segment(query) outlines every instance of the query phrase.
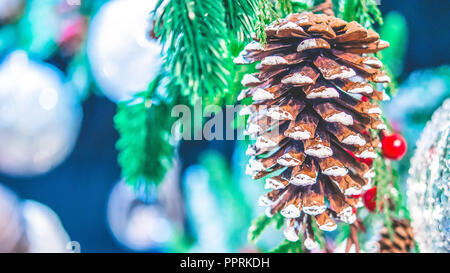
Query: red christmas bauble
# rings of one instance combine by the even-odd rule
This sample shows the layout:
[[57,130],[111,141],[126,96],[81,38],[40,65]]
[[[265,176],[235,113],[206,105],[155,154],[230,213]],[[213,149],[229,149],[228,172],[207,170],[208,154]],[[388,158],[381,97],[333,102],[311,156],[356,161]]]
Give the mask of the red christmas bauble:
[[402,135],[395,133],[394,134],[386,136],[382,138],[382,148],[383,156],[389,159],[394,160],[398,160],[402,158],[406,153],[407,149],[407,145],[406,141],[403,137]]
[[376,208],[376,200],[377,190],[376,186],[366,191],[363,195],[363,201],[365,206],[370,212],[374,212]]

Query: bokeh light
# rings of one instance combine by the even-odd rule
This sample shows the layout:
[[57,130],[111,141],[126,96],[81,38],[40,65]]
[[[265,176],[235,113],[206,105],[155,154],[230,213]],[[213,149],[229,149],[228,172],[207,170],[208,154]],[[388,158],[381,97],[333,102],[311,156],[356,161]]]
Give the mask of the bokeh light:
[[15,51],[6,57],[0,67],[0,172],[14,176],[31,176],[45,173],[63,161],[72,150],[79,132],[82,116],[82,110],[69,86],[63,80],[61,74],[57,69],[50,65],[36,62],[28,58],[27,54],[22,51]]
[[126,247],[135,251],[142,251],[159,249],[167,245],[173,234],[173,227],[167,216],[164,207],[158,202],[155,191],[147,192],[145,198],[139,198],[131,186],[127,185],[123,179],[116,184],[111,193],[108,203],[108,209],[107,213],[109,226],[115,238]]
[[108,98],[115,102],[130,99],[134,93],[146,90],[147,86],[160,69],[161,61],[160,55],[161,47],[157,42],[148,37],[152,24],[150,13],[158,2],[154,0],[114,0],[103,5],[92,21],[88,35],[87,46],[87,53],[95,80],[102,91]]

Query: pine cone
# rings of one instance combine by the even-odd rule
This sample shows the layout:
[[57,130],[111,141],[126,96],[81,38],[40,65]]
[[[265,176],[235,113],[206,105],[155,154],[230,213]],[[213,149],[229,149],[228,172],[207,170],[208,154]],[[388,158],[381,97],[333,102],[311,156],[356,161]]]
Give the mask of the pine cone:
[[401,220],[394,219],[392,225],[393,230],[394,234],[391,240],[388,229],[384,228],[381,233],[381,238],[378,243],[379,243],[379,249],[381,253],[408,253],[414,248],[415,244],[414,238],[413,231],[408,220],[405,219]]
[[386,129],[380,115],[382,110],[371,100],[384,100],[389,98],[384,92],[374,89],[375,85],[381,87],[391,79],[379,69],[383,66],[380,60],[364,53],[373,53],[388,47],[388,43],[380,40],[378,34],[372,30],[367,30],[355,22],[348,23],[340,19],[323,14],[302,13],[290,15],[265,27],[268,42],[264,46],[255,38],[233,62],[237,64],[247,64],[261,61],[257,66],[259,73],[245,75],[241,83],[248,88],[240,93],[238,100],[253,97],[253,104],[245,107],[240,114],[250,114],[245,134],[256,138],[256,142],[248,147],[247,154],[254,156],[250,159],[246,172],[257,179],[270,175],[266,180],[266,188],[272,190],[258,200],[260,204],[267,207],[266,214],[271,216],[279,212],[290,220],[284,235],[290,240],[297,241],[300,230],[304,231],[305,245],[309,248],[317,246],[309,223],[312,216],[322,230],[331,231],[336,228],[335,220],[353,223],[356,217],[354,208],[359,204],[359,200],[351,197],[370,187],[374,172],[369,166],[355,159],[349,152],[360,158],[375,158],[380,144],[377,134],[371,130]]

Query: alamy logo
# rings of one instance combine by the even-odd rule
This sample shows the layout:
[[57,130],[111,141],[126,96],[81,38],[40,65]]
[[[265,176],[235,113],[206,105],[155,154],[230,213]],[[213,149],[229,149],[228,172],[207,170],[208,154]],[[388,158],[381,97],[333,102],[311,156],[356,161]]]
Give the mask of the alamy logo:
[[[223,108],[217,105],[209,105],[203,108],[202,103],[198,103],[192,108],[185,105],[177,105],[172,108],[171,116],[177,119],[172,127],[171,132],[172,136],[177,140],[237,140],[243,140],[248,136],[257,137],[263,132],[269,133],[275,140],[279,135],[279,126],[275,126],[280,122],[294,119],[289,108],[281,106],[277,106],[269,107],[265,105],[260,105],[256,106],[252,105],[248,106],[238,105],[227,105]],[[246,119],[248,115],[247,128],[243,129]]]
[[70,253],[81,253],[81,244],[77,241],[71,241],[66,244],[66,249],[69,250]]

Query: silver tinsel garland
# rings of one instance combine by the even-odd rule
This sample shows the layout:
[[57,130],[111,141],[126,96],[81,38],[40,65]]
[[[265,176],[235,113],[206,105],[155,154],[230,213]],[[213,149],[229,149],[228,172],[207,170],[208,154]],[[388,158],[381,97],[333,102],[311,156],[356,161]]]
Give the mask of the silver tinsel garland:
[[407,189],[408,206],[411,216],[415,237],[421,252],[450,252],[450,208],[449,199],[450,193],[449,189],[450,175],[450,99],[447,99],[441,107],[434,113],[431,121],[429,121],[420,138],[417,144],[417,149],[414,156],[411,161],[411,166],[407,183],[408,191]]

